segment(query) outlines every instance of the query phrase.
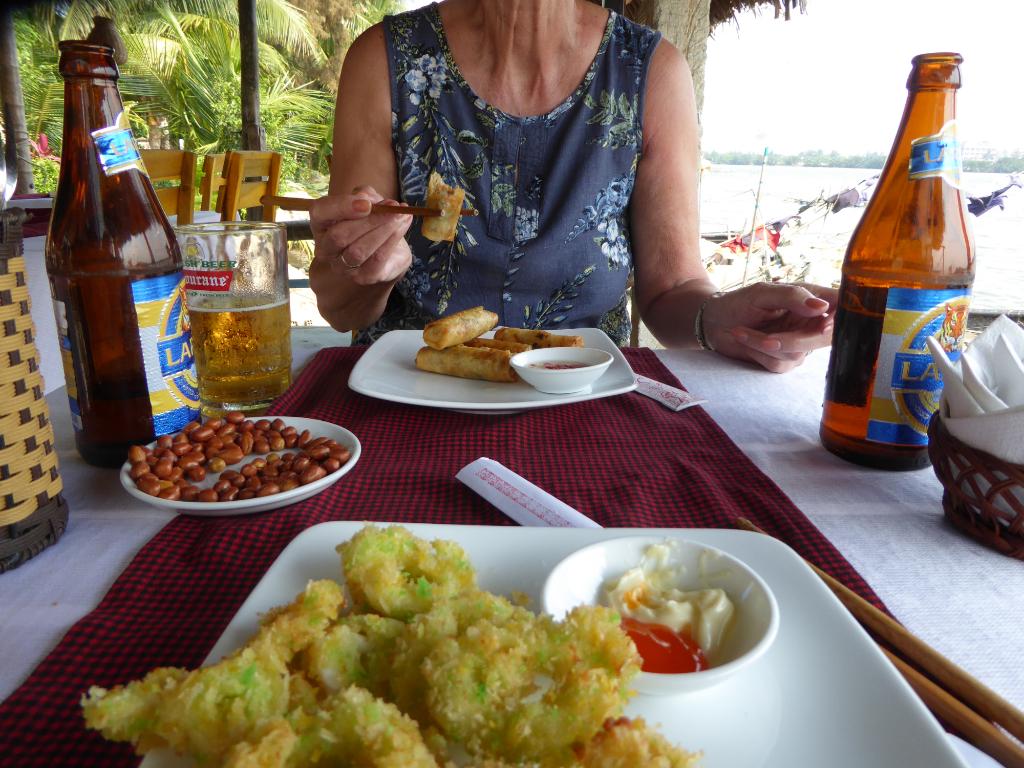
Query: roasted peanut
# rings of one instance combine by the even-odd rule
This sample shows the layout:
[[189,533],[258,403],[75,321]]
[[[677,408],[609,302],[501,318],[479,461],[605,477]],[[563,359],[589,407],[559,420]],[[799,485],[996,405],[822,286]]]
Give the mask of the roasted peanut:
[[232,411],[225,414],[224,419],[227,422],[236,425],[244,421],[246,416],[240,411]]
[[300,484],[305,485],[311,483],[325,476],[327,471],[321,466],[317,464],[309,467],[300,475]]
[[129,448],[128,457],[128,461],[133,465],[140,462],[144,462],[148,453],[147,449],[142,446],[134,445]]
[[217,492],[211,488],[202,490],[198,494],[197,500],[201,502],[216,502],[220,500]]
[[276,484],[271,482],[263,485],[256,493],[257,497],[262,497],[276,494],[280,492],[280,487]]

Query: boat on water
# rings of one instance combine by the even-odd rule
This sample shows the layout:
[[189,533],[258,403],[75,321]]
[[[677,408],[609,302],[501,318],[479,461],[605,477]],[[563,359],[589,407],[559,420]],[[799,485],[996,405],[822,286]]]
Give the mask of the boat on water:
[[811,266],[810,261],[795,249],[779,248],[784,241],[783,233],[795,217],[791,217],[788,221],[766,223],[744,234],[710,233],[701,237],[701,256],[708,273],[721,290],[729,290],[758,282],[797,282],[806,279]]

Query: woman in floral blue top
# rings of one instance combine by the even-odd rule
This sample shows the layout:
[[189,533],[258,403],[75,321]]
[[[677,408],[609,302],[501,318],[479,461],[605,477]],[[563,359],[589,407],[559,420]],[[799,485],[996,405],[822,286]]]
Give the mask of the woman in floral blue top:
[[[501,324],[531,328],[600,327],[621,345],[628,341],[627,280],[632,270],[642,319],[665,346],[702,345],[780,372],[798,364],[810,349],[828,344],[835,291],[814,286],[756,285],[718,295],[699,258],[696,206],[697,152],[695,105],[689,71],[681,54],[658,34],[584,0],[449,0],[387,19],[361,36],[348,51],[339,86],[330,195],[316,204],[311,215],[317,251],[310,275],[321,313],[336,329],[360,329],[357,341],[368,342],[394,328],[420,328],[439,316],[479,304],[499,314]],[[435,171],[449,184],[463,188],[479,217],[462,217],[453,242],[427,241],[409,215],[369,214],[372,202],[424,203],[428,176]]]

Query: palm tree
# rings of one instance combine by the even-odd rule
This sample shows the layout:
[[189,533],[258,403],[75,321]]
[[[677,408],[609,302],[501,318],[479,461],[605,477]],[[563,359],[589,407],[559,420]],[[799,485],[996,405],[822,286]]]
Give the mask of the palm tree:
[[[150,121],[164,122],[171,139],[200,154],[239,146],[239,59],[236,0],[65,0],[60,5],[42,6],[21,13],[17,20],[19,51],[30,136],[47,135],[55,146],[59,146],[63,117],[63,86],[57,70],[57,40],[85,38],[95,15],[106,15],[116,19],[128,53],[119,87],[138,135],[147,135]],[[292,59],[315,60],[324,56],[302,13],[285,0],[258,0],[263,116],[268,132],[268,144],[285,155],[287,168],[317,162],[329,146],[332,97],[320,88],[294,82]]]

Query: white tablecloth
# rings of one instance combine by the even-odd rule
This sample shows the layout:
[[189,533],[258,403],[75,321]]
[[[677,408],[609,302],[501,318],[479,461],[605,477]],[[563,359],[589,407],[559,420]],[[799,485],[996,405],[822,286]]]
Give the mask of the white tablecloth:
[[[754,462],[778,484],[854,565],[905,626],[1020,707],[1024,707],[1024,639],[1019,611],[1024,597],[1024,563],[1001,556],[960,535],[942,520],[941,487],[930,469],[907,473],[890,473],[859,468],[837,459],[821,448],[817,435],[827,351],[821,351],[797,371],[781,376],[766,373],[706,352],[659,352],[659,356],[692,392],[708,398],[707,410]],[[0,580],[0,700],[9,694],[75,622],[94,607],[141,546],[171,518],[133,499],[120,488],[115,471],[86,466],[74,451],[64,389],[60,388],[48,395],[71,518],[62,541]],[[47,340],[54,328],[43,276],[30,270],[29,279],[40,336],[39,348],[48,390],[63,379]],[[348,336],[322,328],[294,329],[296,364],[302,364],[320,347],[347,343]]]

